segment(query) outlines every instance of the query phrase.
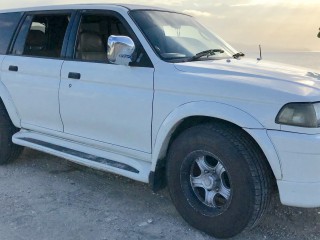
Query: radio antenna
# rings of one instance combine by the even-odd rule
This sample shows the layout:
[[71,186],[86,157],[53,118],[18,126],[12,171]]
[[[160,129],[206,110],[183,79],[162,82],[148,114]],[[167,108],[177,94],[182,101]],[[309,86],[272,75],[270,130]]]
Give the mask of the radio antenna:
[[259,47],[260,57],[256,59],[259,61],[263,60],[262,59],[262,49],[260,44]]

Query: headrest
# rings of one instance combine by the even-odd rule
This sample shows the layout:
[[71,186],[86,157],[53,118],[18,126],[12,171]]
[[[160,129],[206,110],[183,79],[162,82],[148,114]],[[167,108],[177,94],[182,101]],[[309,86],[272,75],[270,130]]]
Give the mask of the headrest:
[[82,32],[80,35],[78,50],[82,52],[105,52],[105,47],[101,37],[98,33],[92,32]]
[[31,48],[44,48],[46,44],[46,38],[45,33],[39,30],[30,30],[30,31],[27,38],[26,42],[26,46],[30,47]]
[[100,30],[100,24],[98,23],[82,23],[80,27],[82,29],[79,31],[84,32],[99,32]]

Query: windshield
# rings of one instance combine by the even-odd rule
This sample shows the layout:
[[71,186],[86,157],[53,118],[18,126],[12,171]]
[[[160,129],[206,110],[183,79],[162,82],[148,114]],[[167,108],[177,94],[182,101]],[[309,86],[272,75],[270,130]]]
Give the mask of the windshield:
[[[200,60],[208,60],[226,58],[231,58],[236,52],[233,48],[200,24],[192,17],[187,15],[177,13],[149,10],[137,10],[135,11],[131,11],[130,14],[149,42],[154,50],[160,58],[166,61],[173,62]],[[203,54],[203,52],[208,52],[209,49],[211,54]],[[202,53],[201,57],[197,57]]]

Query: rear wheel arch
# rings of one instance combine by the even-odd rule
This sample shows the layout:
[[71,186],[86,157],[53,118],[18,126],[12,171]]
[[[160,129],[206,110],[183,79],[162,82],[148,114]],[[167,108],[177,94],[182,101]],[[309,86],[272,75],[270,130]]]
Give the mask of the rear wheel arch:
[[5,109],[8,114],[13,125],[18,128],[21,128],[21,119],[16,108],[10,95],[7,89],[4,84],[0,81],[0,107]]
[[2,165],[10,163],[18,158],[22,152],[24,148],[21,146],[17,145],[12,142],[12,136],[20,130],[20,129],[16,127],[13,123],[12,119],[9,115],[8,111],[2,99],[0,99],[0,165]]

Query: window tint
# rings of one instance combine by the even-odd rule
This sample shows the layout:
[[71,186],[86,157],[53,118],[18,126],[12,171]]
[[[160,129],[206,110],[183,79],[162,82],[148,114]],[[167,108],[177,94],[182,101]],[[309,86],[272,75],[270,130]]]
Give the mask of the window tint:
[[76,50],[76,59],[91,61],[107,61],[107,42],[110,35],[116,35],[129,36],[129,33],[123,25],[117,18],[104,15],[83,15],[79,29],[77,45]]
[[29,30],[32,20],[33,17],[29,15],[25,18],[24,22],[19,30],[19,33],[15,41],[12,53],[14,55],[22,55],[24,51],[24,47],[26,38],[28,34]]
[[6,54],[11,40],[19,22],[22,15],[22,13],[7,13],[3,14],[0,14],[0,54]]
[[22,54],[19,50],[19,46],[15,45],[14,54],[20,54],[30,56],[36,56],[45,57],[56,58],[60,57],[63,43],[66,32],[70,19],[70,15],[64,14],[59,14],[55,15],[36,15],[32,17],[31,25],[29,21],[27,34],[23,34],[23,28],[21,32],[21,37],[19,36],[16,42],[18,44],[22,38],[24,42]]

